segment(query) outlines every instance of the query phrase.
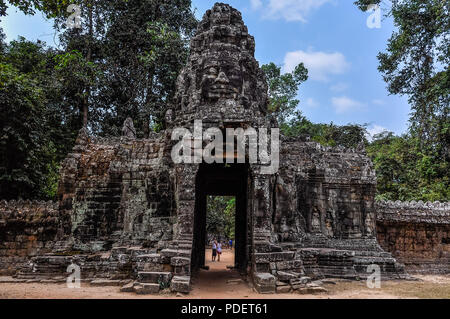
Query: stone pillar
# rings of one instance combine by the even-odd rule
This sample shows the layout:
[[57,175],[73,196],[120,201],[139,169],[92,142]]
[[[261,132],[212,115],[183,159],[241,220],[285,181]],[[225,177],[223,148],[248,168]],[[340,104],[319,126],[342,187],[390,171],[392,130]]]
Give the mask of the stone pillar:
[[253,213],[253,232],[254,240],[269,240],[272,232],[271,207],[271,191],[270,182],[271,176],[267,175],[255,174],[254,177],[254,181],[253,198],[254,202]]
[[195,198],[195,190],[196,174],[198,170],[198,165],[192,164],[180,164],[175,167],[176,184],[175,195],[177,207],[177,222],[176,237],[177,239],[192,236],[194,230]]

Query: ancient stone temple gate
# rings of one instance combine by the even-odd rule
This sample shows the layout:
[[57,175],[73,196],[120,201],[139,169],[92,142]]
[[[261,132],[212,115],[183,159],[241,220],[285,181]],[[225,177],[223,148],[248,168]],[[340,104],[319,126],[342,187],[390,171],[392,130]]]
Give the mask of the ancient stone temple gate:
[[[297,289],[308,282],[306,278],[337,277],[354,278],[367,276],[367,265],[378,264],[385,278],[400,278],[404,276],[404,267],[378,245],[376,237],[375,187],[376,181],[371,162],[362,150],[323,147],[316,143],[305,140],[280,137],[278,169],[270,175],[266,167],[275,164],[259,159],[252,162],[249,156],[227,151],[220,155],[224,160],[235,159],[234,163],[208,163],[196,157],[196,143],[202,148],[207,144],[203,132],[212,127],[226,134],[227,129],[267,129],[269,141],[274,135],[269,132],[278,125],[268,113],[267,83],[254,57],[255,43],[243,22],[240,12],[224,4],[218,4],[206,12],[191,43],[191,54],[187,65],[178,78],[175,102],[166,116],[167,129],[147,139],[136,139],[132,122],[125,122],[123,137],[102,139],[89,136],[84,130],[80,132],[75,148],[63,163],[59,188],[59,206],[44,210],[46,235],[34,231],[35,242],[16,259],[0,258],[3,268],[15,273],[17,278],[65,278],[67,266],[73,263],[80,266],[82,279],[96,279],[119,284],[131,279],[136,281],[122,289],[146,294],[170,287],[173,291],[189,292],[191,276],[204,264],[206,229],[206,195],[236,195],[236,267],[249,276],[258,292],[275,292],[282,287]],[[173,149],[179,141],[172,139],[174,132],[182,128],[191,132],[193,163],[173,161]],[[20,236],[18,228],[6,228],[4,241]],[[195,131],[199,120],[203,126],[199,136]]]

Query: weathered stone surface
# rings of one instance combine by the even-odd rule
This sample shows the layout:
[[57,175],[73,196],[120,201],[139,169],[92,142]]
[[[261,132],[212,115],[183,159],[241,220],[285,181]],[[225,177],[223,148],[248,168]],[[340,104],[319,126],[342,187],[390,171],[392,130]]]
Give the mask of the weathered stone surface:
[[171,287],[171,291],[175,292],[184,293],[189,293],[190,289],[190,277],[188,276],[174,276],[172,279],[170,289]]
[[254,273],[253,276],[253,280],[255,288],[259,293],[264,293],[262,294],[271,293],[275,293],[276,291],[276,277],[269,273]]
[[277,286],[276,288],[276,292],[279,293],[288,293],[292,291],[292,290],[291,286]]
[[57,238],[60,222],[58,209],[58,205],[52,202],[30,201],[0,201],[0,275],[13,275],[19,267],[27,265],[28,257],[42,255],[50,252],[57,247]]
[[139,283],[156,283],[164,285],[168,285],[169,284],[171,279],[172,279],[172,273],[168,272],[140,272],[138,273],[138,277],[137,279]]
[[277,271],[276,274],[277,278],[282,281],[286,281],[287,282],[292,279],[298,278],[298,274],[288,273],[290,272]]
[[190,265],[190,259],[186,257],[172,257],[171,260],[171,265],[176,266],[183,266]]
[[134,292],[137,294],[143,295],[152,294],[158,294],[160,290],[160,288],[159,284],[145,283],[140,283],[142,284],[135,285],[134,288]]
[[274,285],[276,282],[276,278],[272,275],[268,273],[255,273],[254,275],[254,279],[255,283],[261,284],[264,285]]
[[121,287],[120,291],[123,292],[134,292],[134,287],[135,283],[133,282],[131,282]]
[[128,117],[124,122],[122,130],[122,136],[128,138],[135,139],[136,137],[136,131],[132,119]]
[[376,203],[377,213],[377,238],[381,246],[401,262],[404,263],[408,272],[417,273],[450,273],[450,203],[433,203],[380,201]]
[[272,262],[279,261],[292,260],[294,257],[295,252],[275,252],[271,253],[255,253],[255,261],[264,263],[265,262]]

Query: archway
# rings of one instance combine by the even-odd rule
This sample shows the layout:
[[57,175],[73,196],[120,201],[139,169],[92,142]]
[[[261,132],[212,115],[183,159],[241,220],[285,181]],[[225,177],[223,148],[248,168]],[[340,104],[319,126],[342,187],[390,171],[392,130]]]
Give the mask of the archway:
[[249,253],[247,244],[249,233],[248,225],[247,202],[247,192],[249,168],[247,164],[201,164],[197,173],[195,193],[196,199],[195,207],[193,243],[191,261],[191,268],[194,272],[205,265],[205,245],[207,240],[206,227],[207,203],[207,196],[234,196],[236,200],[235,225],[235,268],[245,273],[249,259]]

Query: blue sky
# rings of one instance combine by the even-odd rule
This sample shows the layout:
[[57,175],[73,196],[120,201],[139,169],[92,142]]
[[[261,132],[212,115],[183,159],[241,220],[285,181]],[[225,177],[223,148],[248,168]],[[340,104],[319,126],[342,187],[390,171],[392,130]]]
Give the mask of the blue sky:
[[[300,101],[299,109],[313,122],[344,124],[350,123],[369,124],[369,131],[375,133],[385,129],[400,134],[407,130],[410,109],[406,97],[389,96],[386,85],[377,69],[377,54],[385,49],[387,41],[394,29],[390,19],[382,19],[381,28],[368,28],[366,21],[371,13],[360,12],[353,4],[353,0],[231,0],[224,1],[241,11],[245,22],[256,41],[256,59],[262,64],[273,62],[283,67],[283,71],[289,71],[299,62],[304,62],[310,72],[310,79],[301,86],[299,96]],[[0,24],[7,36],[8,41],[15,39],[20,35],[31,40],[41,39],[54,46],[52,22],[44,19],[40,13],[32,17],[25,16],[10,7],[7,17],[2,20]],[[192,0],[198,18],[217,1],[207,0]]]

